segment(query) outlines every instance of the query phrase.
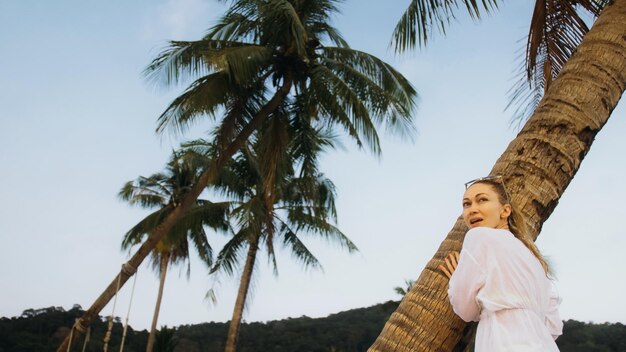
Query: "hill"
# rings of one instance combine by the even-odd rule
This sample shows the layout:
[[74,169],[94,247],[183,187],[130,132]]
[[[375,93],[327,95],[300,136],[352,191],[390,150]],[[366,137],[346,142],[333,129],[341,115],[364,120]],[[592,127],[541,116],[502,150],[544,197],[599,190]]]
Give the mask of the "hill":
[[[357,352],[366,351],[378,335],[387,319],[399,303],[390,301],[373,307],[355,309],[333,314],[324,318],[310,318],[306,316],[262,323],[258,322],[243,324],[238,346],[239,352],[331,352]],[[76,305],[66,312],[62,307],[25,310],[20,317],[0,318],[0,352],[29,352],[54,351],[73,323],[84,312],[80,306]],[[626,326],[620,323],[595,324],[569,320],[565,322],[564,333],[556,342],[562,352],[626,352]],[[160,336],[165,340],[168,336],[166,332],[173,333],[173,338],[178,342],[174,352],[193,352],[200,351],[219,352],[223,350],[228,324],[211,322],[194,325],[184,325],[167,330]],[[148,334],[146,330],[136,331],[129,327],[124,348],[126,352],[144,352]],[[106,331],[106,319],[102,318],[92,325],[92,332],[85,351],[102,351],[104,335]],[[115,323],[109,347],[111,351],[117,351],[122,337],[122,325],[118,318]]]

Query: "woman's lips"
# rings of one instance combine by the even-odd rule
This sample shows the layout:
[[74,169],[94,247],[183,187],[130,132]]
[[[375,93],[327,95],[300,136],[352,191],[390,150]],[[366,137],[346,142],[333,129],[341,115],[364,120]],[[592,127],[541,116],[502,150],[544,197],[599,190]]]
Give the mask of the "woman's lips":
[[473,219],[470,221],[470,225],[473,226],[475,226],[479,224],[484,220],[481,218],[476,218],[478,219]]

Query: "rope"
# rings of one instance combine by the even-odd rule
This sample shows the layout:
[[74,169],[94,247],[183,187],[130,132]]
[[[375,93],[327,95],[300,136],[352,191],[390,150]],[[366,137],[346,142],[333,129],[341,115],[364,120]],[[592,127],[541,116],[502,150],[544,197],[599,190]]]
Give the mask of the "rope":
[[122,265],[122,272],[128,276],[132,276],[133,275],[137,272],[137,268],[133,267],[132,265],[127,262]]
[[[104,341],[103,352],[107,352],[108,350],[108,346],[111,336],[113,325],[114,314],[116,306],[119,291],[121,283],[121,275],[118,275],[118,279],[115,296],[111,314],[109,318],[108,324],[108,328],[104,338]],[[125,266],[127,264],[122,265],[122,270],[124,273],[125,269]]]
[[75,318],[75,323],[72,327],[70,331],[69,342],[67,350],[67,352],[70,352],[72,343],[74,329],[83,334],[84,334],[87,329],[81,324],[81,320],[77,318],[76,320]]
[[86,350],[87,345],[90,339],[91,329],[91,327],[89,327],[86,334],[84,343],[83,347],[82,352],[85,352]]
[[[123,350],[125,342],[129,320],[130,311],[131,309],[134,295],[136,282],[137,280],[137,275],[135,275],[131,292],[131,296],[130,299],[127,313],[125,323],[123,330],[122,340],[121,341],[120,348],[120,352],[123,352]],[[135,271],[136,273],[136,268]]]
[[84,335],[87,330],[87,328],[81,323],[81,319],[76,319],[75,323],[73,327],[74,328],[79,332]]
[[70,331],[69,340],[69,341],[67,349],[67,352],[70,352],[70,349],[72,344],[72,340],[73,336],[74,327],[73,325]]

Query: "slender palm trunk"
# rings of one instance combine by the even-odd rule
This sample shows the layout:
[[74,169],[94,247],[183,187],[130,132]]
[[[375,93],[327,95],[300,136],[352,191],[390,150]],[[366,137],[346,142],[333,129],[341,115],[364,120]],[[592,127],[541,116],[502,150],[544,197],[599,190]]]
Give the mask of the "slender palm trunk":
[[[543,223],[553,211],[566,188],[578,170],[596,135],[605,124],[626,88],[626,0],[617,0],[606,8],[551,86],[533,115],[495,164],[491,173],[504,175],[506,184],[518,209],[525,215],[535,238],[540,231]],[[467,228],[459,218],[448,235],[390,319],[369,351],[373,352],[412,351],[450,351],[462,349],[458,344],[466,325],[451,309],[447,295],[448,280],[437,268],[447,253],[460,250]]]
[[110,301],[116,292],[118,279],[121,286],[132,276],[148,254],[154,249],[156,245],[170,230],[177,221],[187,214],[207,184],[215,179],[220,168],[239,150],[252,134],[280,105],[284,101],[290,90],[293,82],[290,78],[286,78],[282,87],[278,90],[267,104],[263,106],[255,116],[242,130],[239,134],[220,155],[217,159],[199,178],[198,182],[181,202],[163,221],[140,247],[127,263],[123,265],[121,270],[92,305],[74,325],[72,334],[68,334],[56,351],[63,352],[67,351],[69,345],[78,340],[87,330],[93,320]]
[[238,294],[228,332],[227,336],[227,340],[225,348],[225,352],[235,352],[236,348],[237,340],[247,296],[253,272],[258,246],[258,239],[255,239],[250,245],[248,252],[241,279]]
[[169,257],[169,253],[166,252],[161,255],[160,270],[160,279],[158,293],[150,332],[146,348],[146,352],[152,352],[155,338],[158,319],[161,303],[162,298],[165,279],[168,266]]

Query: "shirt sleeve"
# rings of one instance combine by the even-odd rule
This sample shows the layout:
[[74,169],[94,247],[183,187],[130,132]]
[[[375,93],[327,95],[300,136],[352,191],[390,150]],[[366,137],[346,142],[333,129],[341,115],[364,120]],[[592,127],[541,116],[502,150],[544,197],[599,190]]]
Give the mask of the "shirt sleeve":
[[547,308],[545,323],[548,329],[554,340],[556,340],[558,336],[562,335],[563,323],[560,317],[559,313],[558,308],[562,300],[558,293],[555,283],[550,279],[551,287],[551,291],[549,297],[548,310]]
[[478,321],[480,316],[480,306],[477,300],[477,295],[480,289],[484,286],[486,277],[486,270],[482,262],[482,253],[484,245],[480,236],[470,230],[466,235],[459,259],[458,265],[449,282],[448,296],[454,312],[466,322],[474,321]]

